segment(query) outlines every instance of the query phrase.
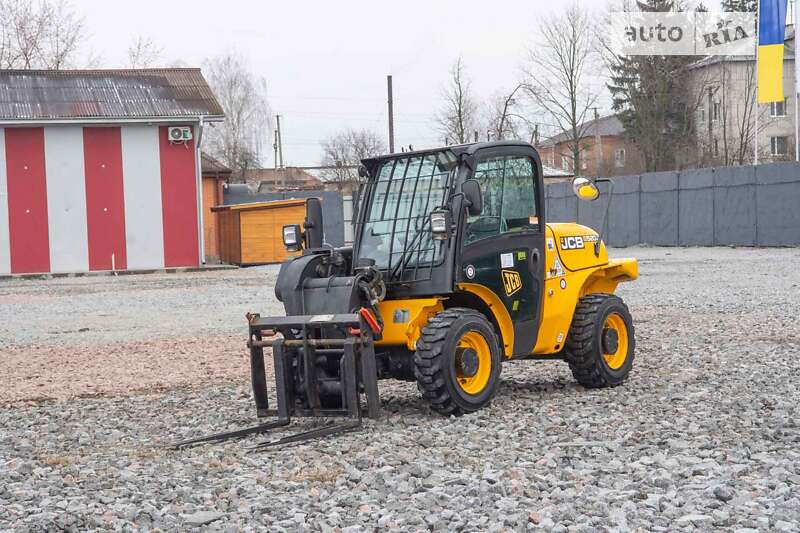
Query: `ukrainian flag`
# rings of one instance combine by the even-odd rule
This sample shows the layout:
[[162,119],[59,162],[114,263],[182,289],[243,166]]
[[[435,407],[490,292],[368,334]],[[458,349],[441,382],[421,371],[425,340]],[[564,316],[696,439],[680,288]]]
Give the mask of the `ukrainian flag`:
[[783,71],[787,0],[759,0],[758,59],[757,63],[758,79],[758,103],[782,102],[784,98],[783,85]]

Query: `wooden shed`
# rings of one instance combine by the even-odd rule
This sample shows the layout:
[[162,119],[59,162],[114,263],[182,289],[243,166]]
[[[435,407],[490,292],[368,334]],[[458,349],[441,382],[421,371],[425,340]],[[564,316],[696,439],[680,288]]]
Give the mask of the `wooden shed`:
[[279,263],[288,258],[300,254],[287,252],[283,244],[282,229],[284,225],[295,224],[302,225],[306,214],[304,199],[298,199],[216,206],[212,210],[219,216],[220,258],[225,263],[241,265],[250,265]]

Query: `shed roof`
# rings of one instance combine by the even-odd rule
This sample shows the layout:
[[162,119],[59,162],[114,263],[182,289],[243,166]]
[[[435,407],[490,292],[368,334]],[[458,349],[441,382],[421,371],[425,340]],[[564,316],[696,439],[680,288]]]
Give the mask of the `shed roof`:
[[220,175],[220,177],[228,177],[232,172],[232,170],[215,158],[205,152],[201,152],[201,168],[203,174],[211,174]]
[[212,211],[216,212],[225,211],[239,211],[246,210],[269,209],[298,206],[305,205],[306,201],[305,199],[291,199],[289,200],[282,200],[262,202],[257,202],[237,204],[227,205],[212,207]]
[[224,112],[200,70],[195,68],[168,68],[170,69],[112,70],[0,70],[0,122],[103,119],[119,120],[132,119],[153,119],[158,120],[203,117],[207,120],[222,120]]
[[543,164],[543,178],[566,178],[573,177],[574,173],[570,171],[559,169]]

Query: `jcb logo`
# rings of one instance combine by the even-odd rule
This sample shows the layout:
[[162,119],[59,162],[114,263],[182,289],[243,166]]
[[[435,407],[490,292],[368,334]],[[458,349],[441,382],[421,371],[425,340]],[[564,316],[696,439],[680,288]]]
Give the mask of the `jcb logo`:
[[579,236],[575,236],[571,237],[561,237],[561,246],[562,250],[567,250],[584,249],[584,241],[583,237]]
[[517,292],[521,289],[522,285],[521,275],[517,271],[502,270],[502,275],[504,286],[505,291],[507,296],[511,296]]

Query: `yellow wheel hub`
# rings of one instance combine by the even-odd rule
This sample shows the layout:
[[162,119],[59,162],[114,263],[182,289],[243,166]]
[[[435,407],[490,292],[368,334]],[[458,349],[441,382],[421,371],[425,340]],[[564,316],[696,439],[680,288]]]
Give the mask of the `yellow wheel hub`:
[[482,334],[476,331],[469,331],[463,335],[459,342],[455,360],[456,379],[461,389],[466,393],[472,395],[480,394],[485,389],[489,382],[492,370],[492,359],[489,344]]
[[[612,313],[605,319],[603,330],[603,356],[606,363],[611,370],[619,370],[625,363],[628,352],[628,331],[624,320],[620,314]],[[609,338],[616,341],[608,342]]]

